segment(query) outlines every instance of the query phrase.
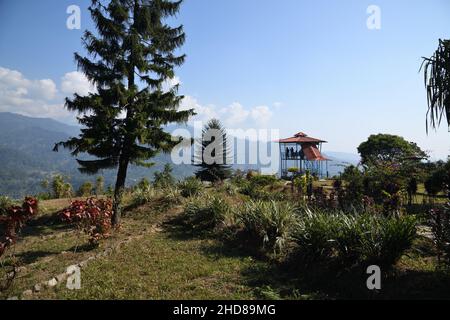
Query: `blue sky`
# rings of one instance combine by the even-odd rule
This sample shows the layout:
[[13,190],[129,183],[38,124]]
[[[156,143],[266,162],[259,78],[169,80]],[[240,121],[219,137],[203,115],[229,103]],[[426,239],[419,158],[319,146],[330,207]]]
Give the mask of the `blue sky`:
[[[325,150],[357,153],[355,148],[371,134],[380,133],[398,134],[418,143],[424,150],[432,151],[433,158],[445,158],[450,152],[450,134],[445,126],[427,136],[425,130],[426,98],[422,76],[419,72],[422,56],[430,56],[436,48],[439,38],[450,38],[450,2],[443,0],[320,0],[313,1],[292,0],[186,0],[176,21],[185,25],[187,40],[183,50],[188,56],[186,63],[176,72],[182,84],[180,92],[187,96],[185,103],[197,108],[200,120],[216,115],[232,128],[280,128],[282,136],[289,136],[299,131],[330,141]],[[82,51],[80,38],[84,29],[94,29],[87,11],[89,0],[0,0],[0,111],[13,111],[35,116],[49,116],[68,123],[74,119],[62,109],[62,99],[76,89],[88,90],[76,71],[72,52]],[[66,29],[67,7],[74,4],[82,8],[81,30]],[[369,16],[366,11],[369,5],[377,5],[381,11],[381,30],[369,30],[365,24]]]

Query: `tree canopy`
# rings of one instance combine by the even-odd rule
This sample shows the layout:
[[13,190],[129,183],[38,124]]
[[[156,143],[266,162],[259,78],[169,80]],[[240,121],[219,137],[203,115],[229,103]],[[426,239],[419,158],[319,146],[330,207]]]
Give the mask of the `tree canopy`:
[[403,138],[399,136],[386,134],[379,134],[377,135],[371,135],[366,142],[361,143],[357,150],[360,153],[363,165],[366,165],[380,161],[385,162],[403,162],[406,160],[419,160],[427,158],[427,154],[419,148],[416,143],[407,141]]
[[76,52],[75,59],[79,68],[96,87],[96,92],[85,96],[75,95],[72,99],[66,98],[66,108],[81,114],[78,119],[83,128],[79,137],[72,138],[55,146],[56,151],[60,145],[70,149],[74,156],[86,153],[95,158],[91,160],[77,159],[82,173],[95,174],[101,169],[118,168],[114,199],[114,224],[119,223],[121,200],[129,164],[148,166],[153,164],[146,161],[162,151],[167,152],[180,142],[163,129],[167,124],[187,121],[190,116],[194,114],[193,110],[179,110],[179,106],[184,96],[178,95],[178,85],[166,89],[167,81],[174,77],[174,69],[184,63],[185,55],[175,55],[186,39],[182,26],[173,27],[165,23],[166,19],[175,16],[179,9],[182,1],[160,0],[115,0],[105,1],[93,0],[89,9],[99,35],[86,31],[83,35],[83,44],[90,57],[84,57]]

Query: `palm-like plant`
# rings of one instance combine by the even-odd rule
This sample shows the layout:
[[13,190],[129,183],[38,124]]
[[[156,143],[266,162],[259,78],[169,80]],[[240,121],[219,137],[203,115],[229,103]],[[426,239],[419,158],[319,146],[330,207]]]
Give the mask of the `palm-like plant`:
[[424,78],[427,91],[428,109],[426,127],[428,132],[430,126],[435,129],[440,126],[442,120],[445,116],[448,125],[450,128],[450,40],[443,40],[439,39],[439,46],[435,53],[429,58],[423,58],[424,60],[422,66],[424,70]]

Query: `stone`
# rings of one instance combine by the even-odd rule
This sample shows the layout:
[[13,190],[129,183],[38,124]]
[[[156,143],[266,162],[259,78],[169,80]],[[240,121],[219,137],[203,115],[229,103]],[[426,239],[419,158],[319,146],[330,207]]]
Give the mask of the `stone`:
[[50,287],[55,287],[58,283],[58,282],[56,278],[53,278],[47,282],[47,286]]
[[33,293],[33,291],[31,290],[27,290],[23,292],[22,295],[22,296],[27,297],[32,295]]
[[34,287],[34,292],[39,292],[43,289],[42,288],[41,284],[36,284]]
[[20,299],[16,296],[14,296],[7,299],[8,300],[18,300]]

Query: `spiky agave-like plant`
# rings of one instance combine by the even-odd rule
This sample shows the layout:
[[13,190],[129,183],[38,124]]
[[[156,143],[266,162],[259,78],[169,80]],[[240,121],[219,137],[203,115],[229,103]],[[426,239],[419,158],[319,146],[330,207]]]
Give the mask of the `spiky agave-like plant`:
[[428,108],[426,126],[427,134],[430,126],[435,129],[440,126],[443,118],[445,117],[450,130],[450,40],[444,40],[440,39],[438,48],[433,55],[429,58],[424,57],[421,69],[424,69],[424,78],[427,95]]

